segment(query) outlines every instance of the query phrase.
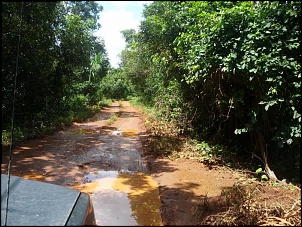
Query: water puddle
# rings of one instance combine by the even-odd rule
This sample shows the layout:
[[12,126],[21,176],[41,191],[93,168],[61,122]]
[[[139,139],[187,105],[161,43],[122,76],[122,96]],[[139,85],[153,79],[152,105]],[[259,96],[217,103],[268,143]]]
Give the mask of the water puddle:
[[109,160],[114,158],[115,156],[112,154],[108,152],[99,152],[99,153],[91,155],[93,157],[103,157]]
[[96,171],[87,175],[83,178],[83,181],[73,185],[73,188],[90,194],[94,207],[97,225],[102,226],[115,225],[119,225],[123,226],[127,225],[158,226],[162,226],[160,211],[160,202],[157,183],[149,176],[145,174],[137,172],[100,171]]
[[120,136],[129,137],[137,135],[139,131],[137,130],[130,129],[126,129],[124,130],[116,130],[112,132],[112,135],[116,135]]
[[29,173],[11,173],[11,175],[16,176],[22,177],[22,178],[30,180],[41,181],[45,181],[46,176],[45,178],[45,176],[38,173],[31,172],[33,173],[27,172]]
[[70,131],[71,134],[91,134],[96,133],[96,130],[90,129],[86,129],[80,128],[82,129],[78,129]]
[[137,135],[138,131],[139,130],[126,129],[128,130],[122,130],[124,136],[129,137]]

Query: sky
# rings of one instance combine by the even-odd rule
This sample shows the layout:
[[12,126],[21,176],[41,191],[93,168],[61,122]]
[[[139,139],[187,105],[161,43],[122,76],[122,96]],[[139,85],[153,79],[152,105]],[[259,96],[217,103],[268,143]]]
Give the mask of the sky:
[[142,14],[144,8],[144,4],[149,4],[153,1],[96,1],[103,6],[103,10],[100,14],[100,18],[98,22],[101,24],[101,28],[94,34],[100,37],[105,40],[105,45],[110,61],[111,67],[117,68],[120,60],[118,56],[125,47],[125,42],[121,31],[127,29],[134,29],[138,31],[141,19],[143,19]]

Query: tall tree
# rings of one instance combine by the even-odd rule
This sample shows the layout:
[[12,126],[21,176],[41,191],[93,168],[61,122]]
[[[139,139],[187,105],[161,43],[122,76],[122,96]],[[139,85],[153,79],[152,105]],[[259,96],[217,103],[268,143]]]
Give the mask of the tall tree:
[[[51,96],[51,92],[48,88],[48,82],[53,73],[52,69],[55,58],[55,36],[53,22],[56,16],[56,3],[40,3],[30,2],[18,3],[2,2],[2,38],[3,49],[2,52],[3,56],[2,73],[3,85],[2,89],[3,97],[3,108],[4,120],[9,116],[13,95],[12,91],[13,79],[15,75],[16,62],[18,45],[20,45],[19,61],[18,65],[17,92],[16,96],[18,100],[16,103],[16,109],[17,119],[25,121],[31,126],[33,118],[33,114],[42,110],[45,106],[47,97]],[[22,20],[21,29],[19,26],[21,19]],[[20,19],[21,10],[23,15]],[[20,7],[23,3],[23,8]]]
[[[2,124],[3,128],[8,128],[11,118],[14,80],[16,73],[16,63],[18,46],[20,45],[20,49],[18,67],[16,101],[16,111],[15,123],[27,130],[35,130],[37,120],[44,123],[50,120],[50,114],[55,115],[68,108],[68,100],[71,100],[73,96],[77,95],[74,88],[77,84],[88,81],[90,72],[90,64],[91,56],[101,53],[102,58],[101,65],[102,72],[98,72],[104,76],[106,73],[109,63],[104,43],[99,40],[93,35],[93,31],[99,28],[98,20],[102,7],[95,2],[88,1],[78,2],[77,1],[71,2],[66,1],[62,2],[2,2],[2,55],[6,57],[2,57]],[[93,92],[97,89],[90,91],[90,97],[94,96]],[[22,21],[21,28],[19,22]]]

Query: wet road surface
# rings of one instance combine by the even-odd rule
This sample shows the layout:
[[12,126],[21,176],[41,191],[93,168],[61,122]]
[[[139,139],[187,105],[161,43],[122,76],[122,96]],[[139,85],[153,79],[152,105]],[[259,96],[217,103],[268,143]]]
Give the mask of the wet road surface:
[[[140,136],[144,136],[144,128],[138,111],[127,102],[115,102],[109,107],[104,108],[92,118],[82,123],[74,123],[72,127],[42,139],[25,141],[14,150],[14,160],[11,174],[21,176],[28,179],[43,181],[74,188],[90,194],[94,206],[97,226],[117,225],[129,226],[138,225],[151,225],[155,226],[162,225],[160,213],[160,201],[157,183],[151,177],[147,168],[146,162],[141,156],[143,151]],[[0,169],[7,168],[4,161]]]

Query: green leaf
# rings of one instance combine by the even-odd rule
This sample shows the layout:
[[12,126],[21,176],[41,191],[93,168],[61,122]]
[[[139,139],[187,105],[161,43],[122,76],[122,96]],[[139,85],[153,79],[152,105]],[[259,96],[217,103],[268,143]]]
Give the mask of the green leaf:
[[246,128],[242,128],[244,129],[235,129],[234,133],[237,134],[239,134],[247,132],[249,130]]
[[268,180],[268,177],[266,175],[262,175],[261,178],[261,180]]
[[302,115],[300,114],[295,110],[294,109],[293,119],[294,119],[298,118]]
[[259,168],[255,171],[257,175],[258,174],[262,171],[262,170],[261,166],[260,168]]
[[291,138],[286,141],[288,145],[292,144],[293,140]]

